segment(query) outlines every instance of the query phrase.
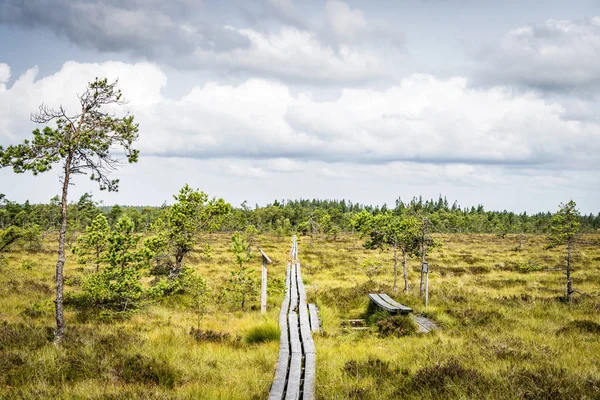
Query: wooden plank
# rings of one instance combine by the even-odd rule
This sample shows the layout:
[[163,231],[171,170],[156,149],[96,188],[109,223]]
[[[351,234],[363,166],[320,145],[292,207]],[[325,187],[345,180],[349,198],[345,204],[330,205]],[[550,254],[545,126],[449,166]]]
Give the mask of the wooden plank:
[[301,272],[300,264],[298,261],[296,264],[297,270],[296,281],[298,289],[300,306],[305,305],[306,305],[306,294]]
[[276,366],[274,379],[271,388],[268,399],[271,400],[282,400],[285,389],[290,355],[289,350],[289,341],[287,315],[287,309],[285,313],[280,314],[279,319],[279,324],[281,332],[280,339],[280,347],[278,360]]
[[315,354],[316,350],[313,339],[311,335],[310,327],[309,327],[307,323],[306,325],[301,325],[301,333],[303,345],[304,353],[307,354]]
[[394,306],[398,307],[401,311],[402,314],[407,314],[413,312],[413,310],[412,309],[397,302],[384,293],[379,293],[380,297],[385,301],[393,306]]
[[302,353],[292,353],[290,363],[285,399],[288,400],[299,400],[300,391],[302,368]]
[[310,328],[310,322],[306,306],[300,309],[304,311],[300,313],[300,321],[299,319],[300,327],[300,331],[301,337],[303,344],[305,354],[306,353],[315,353],[315,347]]
[[309,306],[308,307],[310,316],[310,320],[311,330],[314,332],[318,332],[320,329],[320,324],[316,304],[312,303],[307,305]]
[[392,305],[388,303],[379,296],[379,294],[368,294],[369,298],[378,306],[383,309],[393,314],[397,313],[401,310],[397,307],[393,306]]
[[270,390],[268,400],[282,400],[283,396],[286,386],[286,381],[288,369],[289,357],[289,352],[287,348],[280,350],[278,361],[276,367],[274,380]]
[[286,292],[282,305],[280,312],[280,314],[287,314],[289,310],[291,298],[290,297],[290,265],[288,264],[286,280]]
[[288,375],[288,380],[285,399],[292,399],[296,400],[299,399],[301,381],[302,367],[302,358],[303,356],[298,327],[299,322],[297,314],[293,311],[288,314],[288,321],[290,329],[290,346],[291,354],[290,365]]
[[280,314],[279,319],[279,324],[281,333],[280,338],[280,343],[283,345],[285,342],[285,347],[289,349],[289,338],[288,331],[287,318],[287,314]]
[[296,268],[296,264],[294,263],[292,264],[291,275],[291,292],[290,296],[291,300],[291,307],[289,307],[293,310],[297,307],[298,299],[297,283],[296,274],[297,269]]
[[425,317],[412,315],[413,319],[417,324],[420,331],[424,333],[428,333],[432,330],[439,329],[439,328],[434,322],[429,319]]
[[305,367],[304,378],[303,395],[302,400],[313,400],[315,395],[315,389],[316,367],[316,355],[313,353],[308,353],[305,357]]
[[292,354],[297,353],[302,353],[301,346],[299,330],[299,322],[298,317],[296,313],[292,311],[289,313],[288,317],[289,331],[290,351]]

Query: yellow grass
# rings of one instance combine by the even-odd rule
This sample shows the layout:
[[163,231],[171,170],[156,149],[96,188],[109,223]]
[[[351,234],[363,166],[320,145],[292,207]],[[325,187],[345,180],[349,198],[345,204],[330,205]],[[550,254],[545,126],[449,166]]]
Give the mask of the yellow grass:
[[[519,240],[515,235],[503,239],[492,235],[454,235],[438,235],[445,247],[430,255],[430,305],[426,311],[418,294],[419,260],[410,259],[410,294],[392,293],[392,253],[366,250],[355,236],[343,236],[333,243],[317,237],[310,250],[310,237],[299,237],[299,254],[309,299],[319,305],[324,332],[314,338],[317,348],[317,399],[438,398],[600,398],[600,333],[593,333],[594,324],[600,324],[600,298],[578,296],[572,305],[558,300],[564,291],[564,272],[551,270],[564,265],[561,249],[545,250],[543,236],[527,235],[521,251],[513,251]],[[241,312],[217,300],[233,267],[229,235],[221,234],[208,238],[215,251],[210,259],[195,251],[187,260],[187,265],[206,278],[210,286],[212,302],[201,328],[229,334],[231,339],[224,342],[197,342],[189,333],[197,318],[179,295],[148,306],[124,321],[82,321],[75,309],[67,307],[67,336],[64,348],[55,348],[47,339],[53,324],[53,281],[55,257],[53,237],[44,242],[44,252],[31,255],[21,249],[8,254],[6,263],[0,270],[0,359],[0,369],[6,372],[0,379],[0,398],[150,398],[265,399],[271,384],[279,343],[246,344],[242,337],[253,327],[267,322],[276,323],[282,295],[270,296],[267,316],[261,316],[254,301],[252,310]],[[358,332],[343,325],[344,320],[363,317],[368,303],[366,292],[383,291],[436,321],[443,329],[435,334],[380,338],[375,328]],[[600,235],[585,235],[575,258],[574,289],[589,293],[600,291]],[[258,244],[271,257],[270,276],[284,278],[290,243],[289,237],[261,236]],[[386,267],[371,287],[358,267],[365,258],[378,258]],[[67,291],[77,291],[79,279],[91,268],[78,265],[70,255],[66,267]],[[161,376],[124,378],[128,367],[123,365],[139,356],[144,368],[157,368]],[[592,331],[581,330],[572,321],[589,321]],[[257,256],[251,263],[259,277],[260,261]],[[14,331],[22,332],[18,339],[10,334]]]

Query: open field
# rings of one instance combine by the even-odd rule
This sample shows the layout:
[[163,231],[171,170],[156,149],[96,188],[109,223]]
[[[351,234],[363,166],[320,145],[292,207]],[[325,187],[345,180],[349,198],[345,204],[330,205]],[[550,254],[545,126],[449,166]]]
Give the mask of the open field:
[[[392,253],[366,250],[358,238],[344,235],[334,242],[316,237],[311,249],[309,236],[299,236],[299,255],[309,300],[318,303],[323,324],[323,333],[314,337],[317,350],[317,399],[442,398],[520,398],[543,399],[570,398],[600,398],[600,298],[577,296],[571,305],[559,300],[564,293],[564,272],[553,270],[563,264],[560,249],[544,250],[544,236],[525,236],[520,252],[514,250],[520,240],[516,236],[474,235],[437,235],[444,247],[430,255],[430,304],[426,313],[418,294],[419,261],[410,258],[411,291],[408,295],[392,292]],[[276,324],[290,242],[290,237],[261,236],[257,244],[274,260],[269,270],[272,291],[267,316],[261,316],[254,301],[252,310],[242,312],[229,305],[222,296],[222,288],[234,265],[229,235],[219,233],[209,240],[214,249],[210,259],[193,252],[186,263],[207,279],[211,289],[211,304],[201,323],[203,329],[228,334],[195,340],[189,333],[197,321],[184,295],[175,295],[149,305],[125,321],[91,319],[71,306],[67,306],[67,335],[63,348],[55,348],[49,341],[53,320],[54,243],[46,240],[43,252],[32,255],[20,250],[9,253],[0,273],[0,398],[165,398],[264,399],[269,391],[278,352],[278,342],[248,343],[248,333],[253,327]],[[381,337],[375,328],[359,331],[344,326],[344,320],[363,317],[368,305],[367,293],[374,291],[386,292],[418,313],[423,312],[443,328],[438,332],[397,337]],[[574,258],[574,289],[588,294],[600,291],[600,235],[584,235]],[[78,291],[81,278],[90,267],[81,267],[70,255],[66,267],[67,291]],[[357,268],[365,258],[381,259],[385,268],[374,284]],[[259,271],[259,258],[254,258],[251,264]]]

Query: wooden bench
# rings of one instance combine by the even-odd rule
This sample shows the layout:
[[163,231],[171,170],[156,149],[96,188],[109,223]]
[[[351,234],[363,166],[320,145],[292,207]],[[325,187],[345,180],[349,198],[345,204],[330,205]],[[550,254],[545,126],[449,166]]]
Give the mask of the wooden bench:
[[387,311],[391,314],[408,314],[413,312],[412,309],[397,302],[391,298],[386,294],[378,294],[372,293],[368,295],[373,304]]

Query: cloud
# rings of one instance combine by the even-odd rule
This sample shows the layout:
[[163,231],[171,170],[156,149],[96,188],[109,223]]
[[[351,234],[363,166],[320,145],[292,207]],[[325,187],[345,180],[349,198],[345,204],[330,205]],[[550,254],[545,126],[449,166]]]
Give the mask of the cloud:
[[38,78],[39,71],[37,67],[32,68],[16,79],[12,86],[4,91],[0,90],[0,141],[4,144],[11,144],[17,142],[28,136],[35,125],[29,121],[30,113],[35,112],[40,104],[44,103],[52,107],[57,107],[62,104],[69,113],[77,113],[79,104],[76,94],[83,91],[87,82],[91,81],[96,77],[106,77],[112,80],[120,78],[119,87],[123,90],[125,98],[138,109],[151,109],[155,104],[165,101],[160,92],[167,82],[166,75],[155,65],[147,63],[127,64],[119,62],[108,62],[101,64],[85,64],[73,62],[68,62],[63,65],[62,69],[53,75]]
[[[345,2],[338,0],[328,0],[325,6],[325,26],[319,30],[319,34],[323,41],[335,45],[347,45],[351,44],[354,48],[376,50],[379,54],[394,57],[403,50],[404,42],[404,35],[386,21],[368,19],[364,12],[357,8],[352,8]],[[395,62],[389,61],[391,65]]]
[[368,25],[363,12],[357,9],[350,9],[347,3],[337,0],[328,0],[325,8],[327,20],[336,36],[341,39],[346,40],[351,40],[357,36],[360,32],[365,30]]
[[215,67],[233,72],[246,72],[252,75],[277,77],[287,81],[315,83],[327,85],[346,83],[358,83],[386,78],[388,72],[386,62],[375,53],[356,49],[343,45],[338,48],[321,43],[314,34],[294,28],[284,27],[279,32],[267,34],[249,29],[236,30],[251,43],[248,48],[219,53],[210,50],[198,49],[193,53],[195,62],[207,68]]
[[14,25],[30,28],[44,27],[66,38],[84,48],[91,48],[105,52],[127,52],[152,59],[168,60],[181,54],[188,54],[198,47],[217,51],[226,51],[247,46],[248,42],[244,37],[215,23],[204,17],[202,8],[197,3],[181,0],[166,3],[156,0],[147,1],[133,0],[117,1],[61,0],[55,1],[41,0],[34,3],[21,0],[6,0],[0,4],[0,24]]
[[300,29],[305,30],[307,29],[307,25],[298,12],[294,4],[291,0],[264,0],[261,4],[262,8],[260,14],[254,14],[246,11],[245,17],[255,24],[260,20],[274,20],[286,25]]
[[9,65],[5,63],[0,63],[0,92],[6,90],[6,86],[5,85],[8,81],[11,75],[11,70]]
[[[440,192],[464,204],[483,203],[492,208],[537,211],[554,208],[559,202],[574,198],[586,213],[597,209],[600,132],[597,122],[565,121],[562,106],[548,102],[534,93],[524,93],[503,88],[473,89],[464,78],[440,79],[426,75],[414,75],[385,90],[345,89],[337,99],[316,102],[308,92],[295,94],[284,84],[255,78],[236,85],[226,85],[214,82],[191,88],[185,96],[174,99],[163,96],[168,80],[164,72],[156,64],[111,62],[99,64],[69,62],[53,75],[39,78],[37,69],[31,68],[0,94],[0,143],[4,145],[23,141],[34,126],[27,118],[40,102],[75,110],[77,105],[75,94],[96,76],[119,77],[121,87],[129,102],[125,107],[140,124],[140,164],[125,167],[116,174],[123,182],[120,194],[97,194],[108,204],[159,204],[186,183],[238,204],[245,199],[264,203],[275,198],[350,198],[355,201],[379,204],[386,200],[391,205],[398,195],[406,199],[416,194],[436,197]],[[0,172],[1,191],[17,200],[46,201],[58,191],[57,171],[38,177],[15,175],[3,168]],[[77,179],[71,199],[95,187],[87,179]]]
[[[565,108],[559,104],[549,102],[532,92],[524,93],[500,87],[486,89],[470,87],[466,78],[439,79],[428,75],[412,75],[386,90],[364,89],[344,89],[339,97],[328,101],[317,101],[308,92],[292,93],[286,84],[260,79],[251,79],[235,86],[212,82],[191,88],[185,96],[177,99],[166,98],[161,93],[168,79],[158,66],[146,63],[132,64],[112,62],[100,64],[83,64],[68,62],[56,74],[37,80],[37,70],[33,69],[17,79],[13,86],[0,94],[0,137],[3,143],[22,140],[32,128],[27,116],[42,102],[52,105],[64,104],[68,110],[77,107],[75,93],[81,91],[86,82],[97,76],[119,77],[124,94],[129,100],[127,107],[140,123],[141,139],[139,145],[143,153],[159,157],[178,157],[204,159],[290,160],[363,165],[385,165],[396,162],[410,162],[419,164],[516,166],[549,170],[599,169],[600,163],[600,125],[595,121],[573,121],[564,118]],[[297,169],[297,165],[274,160],[272,169]],[[251,172],[257,176],[266,168]]]
[[[104,52],[125,53],[179,69],[204,70],[215,76],[231,75],[245,79],[249,77],[273,78],[293,83],[306,83],[322,85],[351,85],[388,79],[392,76],[391,59],[378,51],[382,30],[378,28],[365,30],[365,35],[357,35],[366,22],[360,11],[350,9],[346,4],[338,1],[327,3],[328,20],[338,37],[332,41],[318,29],[306,26],[291,0],[262,0],[262,14],[255,15],[245,10],[247,18],[274,18],[279,25],[240,28],[220,22],[217,13],[201,3],[182,0],[166,3],[155,0],[148,2],[137,0],[116,1],[68,0],[29,2],[21,0],[8,0],[0,3],[0,24],[47,29],[82,47]],[[356,46],[348,40],[355,36],[379,44],[371,46],[364,42]]]
[[541,24],[524,26],[510,31],[504,35],[494,48],[488,49],[479,55],[479,69],[477,73],[478,80],[493,84],[508,84],[553,91],[580,91],[588,93],[588,89],[595,91],[600,82],[600,17],[578,21],[550,19]]

